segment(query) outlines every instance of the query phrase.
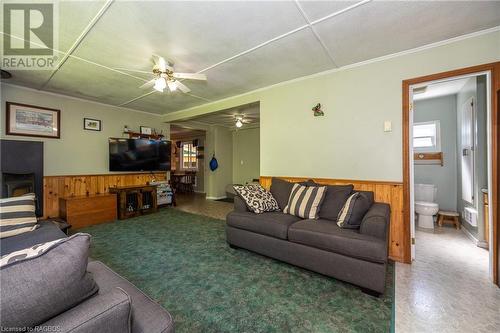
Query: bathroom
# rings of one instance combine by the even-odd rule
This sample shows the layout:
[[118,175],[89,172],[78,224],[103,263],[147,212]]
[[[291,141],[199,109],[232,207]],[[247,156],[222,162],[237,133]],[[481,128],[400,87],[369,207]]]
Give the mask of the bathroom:
[[488,253],[490,233],[488,199],[488,100],[488,77],[484,74],[465,77],[459,77],[413,88],[413,123],[412,127],[413,171],[413,198],[414,218],[413,229],[414,259],[426,254],[436,255],[433,251],[442,252],[447,249],[453,254],[466,253],[468,257],[472,253],[477,254],[477,258],[471,259],[483,264],[486,276],[488,272]]

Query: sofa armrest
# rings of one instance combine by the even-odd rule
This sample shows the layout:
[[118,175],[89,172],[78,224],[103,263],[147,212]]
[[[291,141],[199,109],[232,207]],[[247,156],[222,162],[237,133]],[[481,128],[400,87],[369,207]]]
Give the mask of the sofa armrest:
[[40,332],[50,332],[50,329],[57,328],[57,332],[87,333],[96,332],[104,333],[125,332],[130,332],[131,304],[130,298],[122,288],[115,288],[111,291],[103,294],[99,293],[85,301],[55,317],[37,327],[40,328]]
[[241,212],[245,212],[250,211],[242,198],[238,196],[235,196],[234,199],[234,211]]
[[388,239],[390,219],[390,206],[385,203],[374,203],[370,208],[363,218],[360,228],[360,233],[368,235],[387,241]]

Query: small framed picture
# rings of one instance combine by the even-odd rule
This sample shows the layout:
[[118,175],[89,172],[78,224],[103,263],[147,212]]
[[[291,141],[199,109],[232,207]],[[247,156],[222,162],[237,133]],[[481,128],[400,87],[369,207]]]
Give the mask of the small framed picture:
[[84,118],[84,130],[99,131],[101,131],[101,120],[94,119],[88,118]]
[[151,135],[152,133],[152,129],[151,127],[141,126],[140,127],[140,133],[142,134]]
[[56,138],[60,138],[60,110],[18,103],[6,102],[6,134],[11,135],[37,137]]

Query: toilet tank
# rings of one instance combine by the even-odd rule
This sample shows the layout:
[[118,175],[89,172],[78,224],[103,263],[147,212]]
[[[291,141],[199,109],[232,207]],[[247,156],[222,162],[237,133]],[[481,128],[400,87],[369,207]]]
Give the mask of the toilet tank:
[[437,188],[434,184],[415,184],[414,187],[415,201],[431,202],[435,202],[436,200]]

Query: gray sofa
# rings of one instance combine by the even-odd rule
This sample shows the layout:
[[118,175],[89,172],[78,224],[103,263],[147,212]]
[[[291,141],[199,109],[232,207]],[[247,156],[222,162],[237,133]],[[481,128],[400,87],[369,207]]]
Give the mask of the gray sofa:
[[[373,192],[363,192],[371,201],[371,206],[362,219],[359,229],[347,229],[337,226],[334,216],[352,190],[352,187],[338,186],[328,186],[326,196],[320,208],[319,220],[305,220],[295,216],[282,213],[281,211],[258,214],[251,212],[240,197],[235,197],[234,210],[227,215],[226,224],[226,240],[232,248],[242,248],[335,278],[360,286],[364,292],[377,296],[385,291],[390,215],[390,208],[387,204],[373,202]],[[281,210],[286,206],[290,188],[274,179],[271,192],[278,202]]]
[[[116,333],[121,332],[144,333],[161,333],[174,332],[174,322],[170,314],[154,301],[125,279],[117,274],[101,262],[89,260],[87,270],[99,289],[96,293],[72,307],[42,323],[36,323],[38,331],[49,331],[57,326],[59,332],[93,332]],[[67,237],[55,224],[48,222],[41,222],[39,228],[34,231],[2,239],[0,243],[2,256],[41,243],[47,242]],[[5,323],[9,322],[9,318],[5,318],[6,313],[12,313],[7,306],[1,308],[2,329]],[[2,285],[2,296],[7,297],[9,285]],[[60,292],[64,293],[65,289],[61,288]],[[12,298],[12,292],[8,296]],[[3,276],[1,282],[5,281]],[[64,257],[59,260],[64,261]]]

